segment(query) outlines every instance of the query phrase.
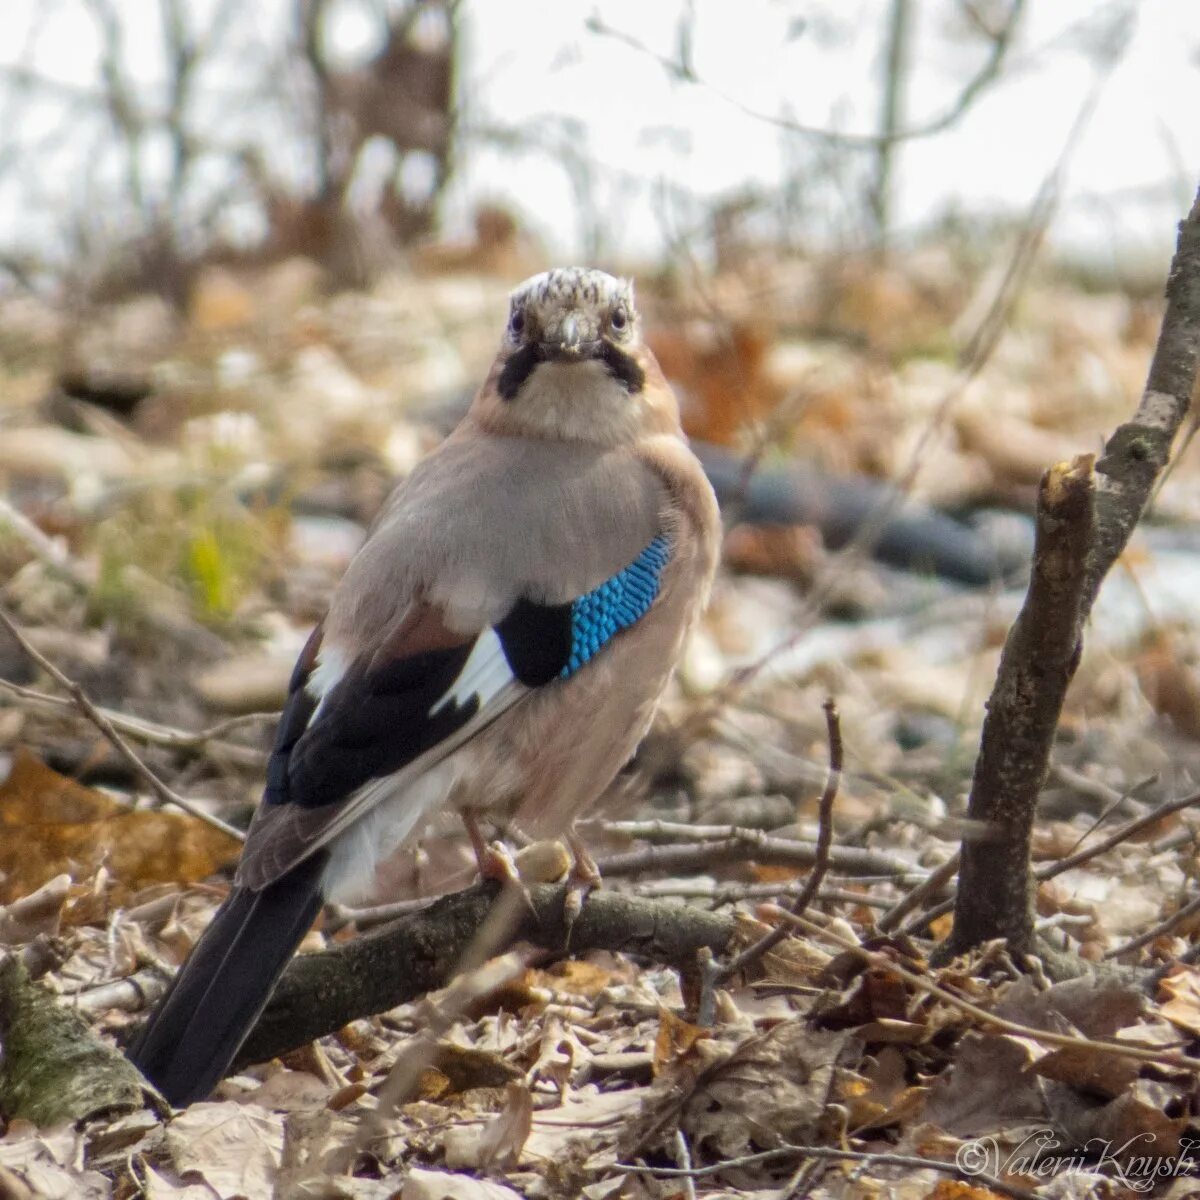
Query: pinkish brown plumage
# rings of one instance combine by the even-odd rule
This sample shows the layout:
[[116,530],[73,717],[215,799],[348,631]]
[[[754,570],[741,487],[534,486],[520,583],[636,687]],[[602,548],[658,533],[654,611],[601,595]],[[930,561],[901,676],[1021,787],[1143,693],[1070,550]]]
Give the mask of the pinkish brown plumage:
[[598,799],[645,734],[685,638],[705,602],[716,561],[720,520],[711,487],[683,439],[675,399],[641,337],[631,284],[598,271],[570,268],[538,275],[514,291],[504,340],[492,370],[460,427],[397,488],[339,586],[325,620],[301,656],[233,891],[138,1041],[133,1060],[177,1104],[207,1094],[234,1056],[296,945],[325,899],[351,897],[369,887],[377,864],[419,831],[431,810],[445,807],[546,832],[560,831]]

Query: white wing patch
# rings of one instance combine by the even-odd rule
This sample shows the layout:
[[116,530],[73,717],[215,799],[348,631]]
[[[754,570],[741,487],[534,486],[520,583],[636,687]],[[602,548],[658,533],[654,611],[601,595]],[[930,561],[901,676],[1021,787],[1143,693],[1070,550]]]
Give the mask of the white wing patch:
[[319,650],[316,664],[305,683],[305,690],[318,703],[308,722],[308,726],[312,725],[322,712],[326,699],[335,686],[344,677],[349,665],[349,657],[333,645],[326,645]]
[[500,639],[493,629],[488,628],[479,635],[460,673],[446,693],[431,707],[429,715],[434,716],[451,704],[462,706],[476,696],[481,711],[506,687],[514,682],[514,676],[503,649]]

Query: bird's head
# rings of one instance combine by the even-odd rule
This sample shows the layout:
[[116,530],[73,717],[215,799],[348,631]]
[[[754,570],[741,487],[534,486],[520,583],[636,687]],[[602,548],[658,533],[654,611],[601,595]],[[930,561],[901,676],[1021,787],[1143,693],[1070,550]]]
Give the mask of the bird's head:
[[478,417],[498,432],[616,444],[655,432],[678,432],[678,407],[650,351],[642,342],[632,283],[591,268],[558,268],[529,278],[512,292],[507,327],[494,368],[475,406]]

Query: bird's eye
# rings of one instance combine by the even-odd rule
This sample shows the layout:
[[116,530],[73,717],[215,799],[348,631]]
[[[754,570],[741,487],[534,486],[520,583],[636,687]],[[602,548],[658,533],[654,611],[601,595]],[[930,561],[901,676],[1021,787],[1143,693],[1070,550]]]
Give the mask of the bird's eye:
[[617,308],[612,313],[610,317],[610,327],[615,331],[619,333],[623,331],[627,328],[629,321],[628,313],[622,308]]
[[511,334],[515,337],[519,337],[525,329],[525,317],[521,310],[515,309],[510,316],[509,327]]

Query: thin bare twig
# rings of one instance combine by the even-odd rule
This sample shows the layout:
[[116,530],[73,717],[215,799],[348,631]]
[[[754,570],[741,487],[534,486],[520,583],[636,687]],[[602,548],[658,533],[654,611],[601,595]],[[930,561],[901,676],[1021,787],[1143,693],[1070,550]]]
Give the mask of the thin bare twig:
[[876,151],[885,146],[932,136],[945,130],[958,121],[975,100],[999,75],[1013,38],[1025,0],[1013,0],[1000,28],[987,31],[992,43],[986,60],[945,110],[936,117],[919,125],[878,134],[853,134],[805,124],[788,117],[764,112],[750,106],[697,75],[686,58],[673,59],[656,52],[633,35],[609,25],[596,13],[586,21],[589,32],[615,40],[656,61],[674,78],[680,81],[701,86],[748,117],[843,149]]
[[66,675],[34,646],[4,608],[0,605],[0,621],[30,660],[54,679],[70,696],[74,702],[110,743],[133,771],[160,800],[179,808],[240,842],[245,841],[245,833],[201,808],[172,789],[140,759],[105,715],[97,708],[78,684]]
[[[838,710],[833,699],[828,697],[823,706],[826,721],[829,750],[828,777],[818,805],[819,828],[813,867],[801,891],[792,904],[791,911],[798,914],[804,912],[816,895],[828,869],[832,842],[832,817],[841,777],[844,759],[844,749]],[[705,983],[715,987],[740,973],[778,946],[791,933],[787,926],[780,924],[715,971]]]
[[940,891],[949,884],[956,874],[959,866],[960,855],[957,850],[951,858],[937,868],[923,881],[910,891],[881,917],[876,926],[879,931],[884,933],[892,931],[911,912],[922,906],[926,900]]
[[[604,857],[596,863],[605,877],[636,875],[649,871],[680,872],[707,870],[730,863],[752,861],[769,865],[811,867],[817,862],[817,843],[772,836],[760,830],[732,827],[729,839],[688,844],[649,846]],[[841,873],[892,876],[910,880],[925,878],[925,872],[900,858],[882,851],[850,846],[831,846],[829,853],[829,863]]]
[[870,968],[896,975],[911,986],[950,1005],[995,1029],[1016,1036],[1033,1040],[1039,1044],[1108,1054],[1150,1064],[1170,1066],[1193,1073],[1200,1072],[1200,1059],[1168,1051],[1152,1050],[1125,1043],[1092,1039],[1055,1033],[1005,1019],[957,995],[946,988],[905,967],[886,955],[868,950],[849,938],[778,906],[769,906],[769,915],[794,926],[810,936],[827,941],[854,954]]
[[1121,957],[1139,949],[1173,930],[1200,911],[1200,897],[1196,897],[1174,913],[1150,928],[1119,946],[1106,952],[1103,958],[1112,959]]
[[[255,748],[222,740],[224,734],[248,724],[269,721],[279,721],[279,712],[256,712],[228,718],[198,731],[191,731],[132,716],[97,704],[97,711],[107,719],[117,731],[142,744],[178,751],[210,751],[222,761],[260,772],[265,765],[267,755]],[[33,706],[79,712],[78,706],[72,699],[56,696],[0,678],[0,690]],[[86,714],[80,714],[84,719],[91,720]]]
[[787,1145],[714,1164],[687,1169],[656,1167],[638,1164],[614,1164],[611,1169],[627,1174],[640,1174],[666,1179],[687,1177],[694,1179],[771,1162],[785,1161],[793,1157],[858,1162],[868,1165],[895,1166],[910,1170],[929,1170],[986,1186],[997,1193],[1018,1200],[1039,1200],[1035,1193],[1005,1182],[985,1172],[968,1172],[953,1163],[924,1158],[920,1156],[891,1153],[855,1151],[820,1145]]

